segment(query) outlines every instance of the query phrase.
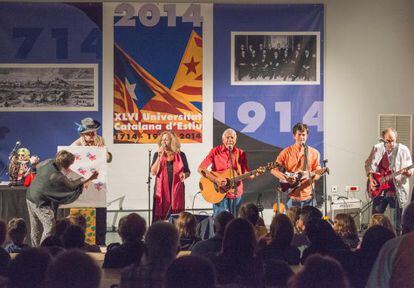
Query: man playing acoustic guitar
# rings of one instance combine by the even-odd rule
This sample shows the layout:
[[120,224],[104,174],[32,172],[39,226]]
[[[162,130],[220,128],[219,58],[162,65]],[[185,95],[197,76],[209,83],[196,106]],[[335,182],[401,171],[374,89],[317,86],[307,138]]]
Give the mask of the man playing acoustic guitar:
[[397,142],[397,132],[391,128],[386,128],[382,133],[382,138],[380,143],[374,145],[369,156],[365,162],[365,168],[368,178],[368,193],[373,199],[373,206],[372,213],[384,213],[388,204],[394,209],[393,217],[396,230],[398,234],[400,230],[402,207],[403,209],[409,202],[409,177],[412,176],[412,160],[410,150],[404,145]]
[[[247,158],[245,152],[241,149],[235,146],[237,141],[237,134],[233,129],[229,128],[222,133],[222,144],[211,149],[209,153],[199,166],[198,171],[201,175],[213,182],[219,187],[224,187],[229,184],[230,179],[245,173],[249,170],[247,164]],[[237,181],[237,193],[231,192],[226,193],[224,199],[213,205],[214,215],[216,215],[222,211],[226,210],[235,215],[241,200],[241,196],[243,192],[243,185],[242,181]],[[224,172],[232,168],[235,171],[234,175],[229,175],[230,178],[220,177],[220,173]],[[257,169],[257,172],[249,177],[251,179],[260,174],[264,173],[264,169]],[[206,169],[211,165],[211,172]]]
[[288,193],[288,199],[286,206],[289,208],[293,206],[301,207],[312,205],[313,195],[313,182],[319,179],[321,175],[327,171],[326,169],[321,169],[319,162],[320,160],[320,154],[316,149],[306,145],[306,142],[309,134],[309,130],[307,124],[297,123],[293,128],[293,136],[295,143],[281,151],[276,160],[278,165],[280,166],[270,171],[272,174],[279,179],[283,191]]

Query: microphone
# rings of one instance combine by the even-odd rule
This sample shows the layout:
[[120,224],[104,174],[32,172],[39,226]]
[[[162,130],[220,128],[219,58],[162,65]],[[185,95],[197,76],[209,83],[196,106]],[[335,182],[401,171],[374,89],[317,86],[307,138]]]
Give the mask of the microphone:
[[378,138],[378,141],[383,143],[386,144],[387,142],[382,138]]
[[228,148],[230,152],[233,150],[233,146],[232,145],[228,145]]
[[166,147],[166,144],[164,143],[162,143],[162,147],[165,151]]
[[13,156],[17,150],[21,145],[21,143],[19,140],[17,141],[16,142],[11,152],[10,151],[9,160],[13,157]]

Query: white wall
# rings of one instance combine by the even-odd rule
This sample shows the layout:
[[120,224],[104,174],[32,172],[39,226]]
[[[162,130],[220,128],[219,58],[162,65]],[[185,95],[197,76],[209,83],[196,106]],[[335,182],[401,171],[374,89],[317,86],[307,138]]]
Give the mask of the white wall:
[[[385,113],[412,114],[414,89],[413,77],[414,61],[414,1],[406,0],[368,0],[364,1],[348,0],[325,0],[325,41],[324,45],[325,57],[325,158],[329,159],[330,174],[327,179],[328,188],[332,185],[338,185],[338,193],[344,193],[345,185],[359,185],[362,189],[356,196],[364,200],[365,174],[363,168],[364,161],[377,137],[377,114]],[[147,189],[145,184],[147,175],[147,149],[156,149],[155,145],[114,145],[108,140],[112,139],[112,70],[112,34],[111,23],[105,23],[104,50],[104,136],[107,140],[109,149],[114,154],[114,161],[109,166],[109,200],[127,194],[126,208],[143,209],[147,208]],[[204,116],[204,143],[200,145],[184,145],[183,149],[188,157],[192,175],[187,183],[186,207],[191,206],[192,197],[197,191],[198,176],[196,172],[197,167],[212,145],[212,41],[203,41],[204,49]],[[204,39],[212,39],[212,24],[206,22]],[[258,1],[254,3],[290,3],[285,1]],[[210,207],[198,198],[196,206]],[[225,3],[251,3],[253,1],[226,1]],[[309,1],[297,1],[293,3],[309,3]],[[113,12],[105,9],[105,14]],[[214,3],[224,3],[222,0]]]

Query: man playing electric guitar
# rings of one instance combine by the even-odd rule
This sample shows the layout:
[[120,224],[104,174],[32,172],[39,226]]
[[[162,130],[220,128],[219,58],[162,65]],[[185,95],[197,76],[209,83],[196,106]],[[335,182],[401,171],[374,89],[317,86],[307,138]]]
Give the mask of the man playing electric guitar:
[[381,186],[378,182],[378,175],[376,181],[375,172],[384,175],[388,173],[401,170],[401,172],[388,182],[388,188],[382,190],[380,194],[373,199],[373,206],[372,213],[384,213],[388,204],[394,209],[393,218],[397,234],[400,230],[402,208],[404,208],[409,202],[409,177],[412,176],[412,169],[404,169],[412,165],[412,160],[410,150],[404,145],[397,142],[397,132],[391,128],[387,128],[382,133],[382,138],[380,143],[374,145],[369,156],[365,162],[365,168],[369,181],[368,188],[370,195],[377,195],[373,191],[378,191],[378,187]]
[[[237,134],[233,129],[229,128],[222,133],[222,145],[212,148],[209,153],[199,166],[198,171],[201,175],[216,183],[217,186],[222,187],[228,186],[229,179],[213,175],[207,168],[211,165],[211,171],[216,172],[222,172],[232,168],[239,175],[245,173],[249,170],[247,164],[247,158],[245,152],[241,149],[235,146],[237,141]],[[236,193],[232,192],[227,193],[225,198],[220,202],[213,205],[214,216],[222,211],[226,210],[230,212],[234,215],[236,215],[243,191],[243,184],[241,180],[237,184],[237,189]],[[265,170],[258,170],[256,174],[262,174]],[[252,175],[248,178],[253,178],[257,175]],[[232,178],[237,176],[236,174],[231,176]]]
[[[306,145],[306,142],[309,134],[309,130],[307,124],[297,123],[293,128],[293,136],[295,143],[281,151],[276,160],[276,161],[279,166],[271,171],[274,176],[278,178],[283,186],[283,183],[295,186],[300,180],[299,188],[288,191],[288,199],[286,206],[289,208],[293,206],[302,207],[312,205],[313,195],[313,182],[320,178],[320,174],[315,172],[321,169],[319,162],[320,160],[320,153],[315,149]],[[302,180],[297,178],[303,178],[303,176],[308,179]],[[280,167],[283,167],[286,173],[284,173]]]

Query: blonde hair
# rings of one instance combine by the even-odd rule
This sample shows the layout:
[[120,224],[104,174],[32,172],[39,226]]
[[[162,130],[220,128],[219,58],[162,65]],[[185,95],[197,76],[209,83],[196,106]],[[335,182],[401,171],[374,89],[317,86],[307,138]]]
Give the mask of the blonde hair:
[[170,136],[171,144],[170,142],[171,151],[175,153],[179,153],[180,151],[181,144],[178,137],[176,135],[173,131],[164,131],[158,136],[157,141],[157,143],[159,147],[161,146],[161,142],[164,135],[166,135],[166,134]]
[[369,221],[369,228],[376,225],[385,227],[386,228],[393,232],[394,232],[394,228],[390,220],[386,215],[378,213],[372,215]]
[[25,155],[25,159],[29,160],[30,158],[30,153],[29,149],[25,148],[21,148],[17,150],[17,154],[23,154]]

